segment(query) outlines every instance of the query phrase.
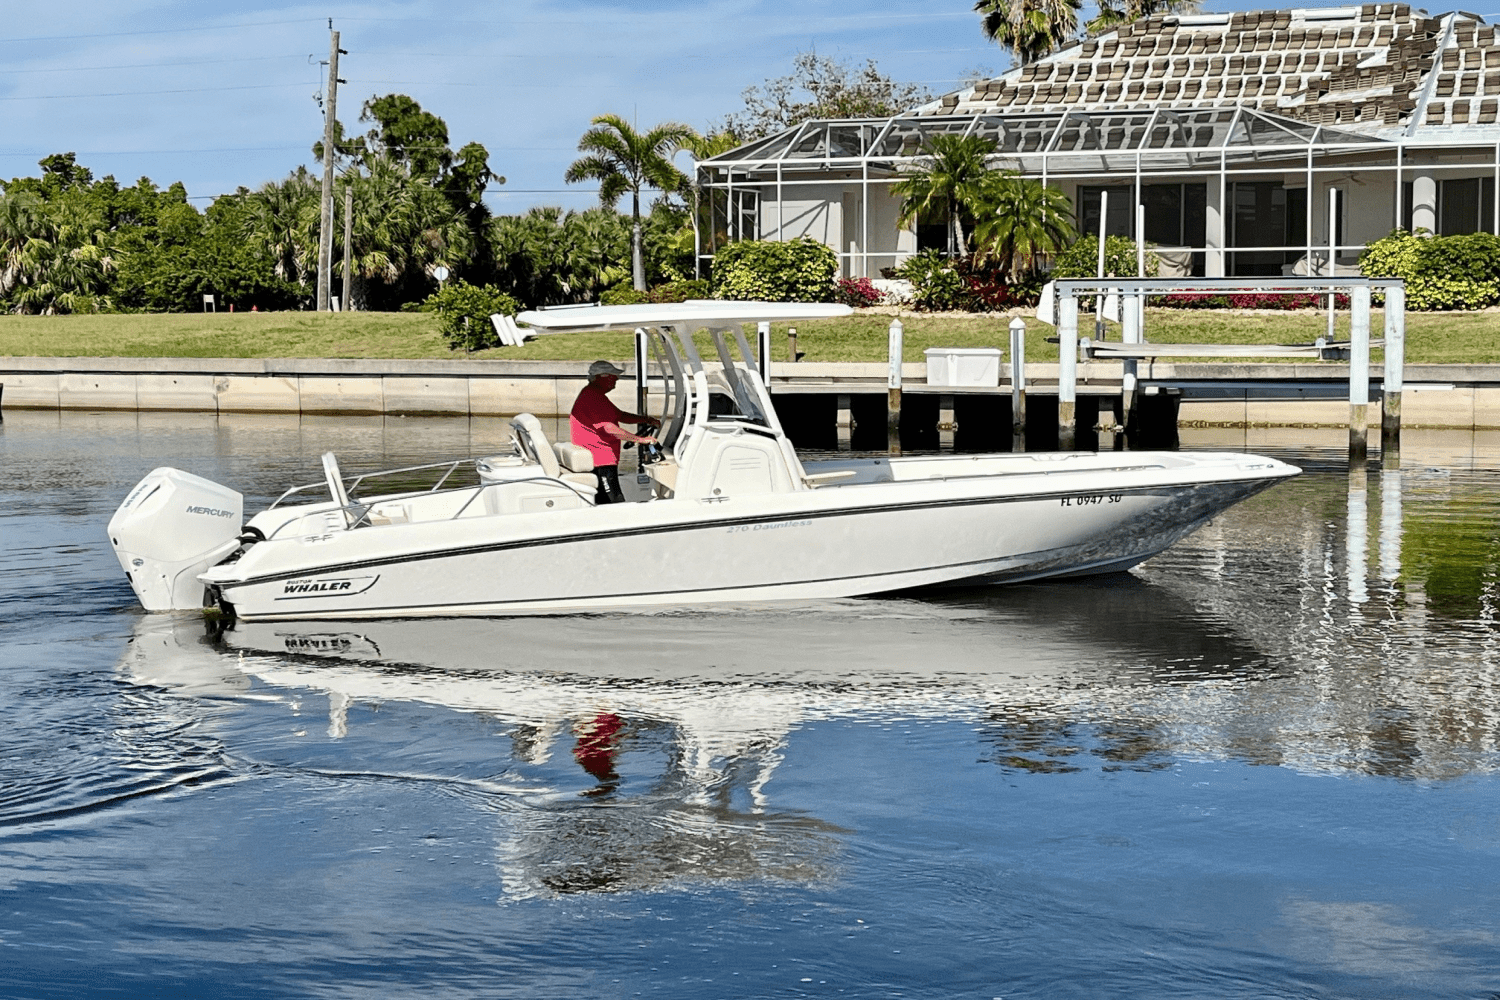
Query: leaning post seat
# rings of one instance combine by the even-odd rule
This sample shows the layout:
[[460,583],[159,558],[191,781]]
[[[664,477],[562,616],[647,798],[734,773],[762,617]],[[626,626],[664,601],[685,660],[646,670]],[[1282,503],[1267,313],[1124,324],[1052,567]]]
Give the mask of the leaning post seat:
[[576,469],[573,463],[583,461],[574,456],[575,449],[588,457],[586,450],[570,443],[565,446],[569,455],[567,472],[559,460],[560,455],[564,449],[560,446],[556,451],[546,437],[539,420],[534,414],[522,413],[512,419],[511,426],[522,452],[530,459],[538,463],[546,476],[557,479],[574,487],[586,487],[591,498],[597,487],[597,478],[592,474],[593,464],[589,457],[587,469]]

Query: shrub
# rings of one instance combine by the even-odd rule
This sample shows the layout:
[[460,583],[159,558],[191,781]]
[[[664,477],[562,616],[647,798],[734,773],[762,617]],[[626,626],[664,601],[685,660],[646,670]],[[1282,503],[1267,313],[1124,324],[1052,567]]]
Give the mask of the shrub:
[[[1087,235],[1079,239],[1056,257],[1049,277],[1054,278],[1093,278],[1098,276],[1098,239],[1096,235]],[[1136,277],[1138,273],[1137,246],[1133,240],[1122,236],[1108,236],[1105,245],[1105,272],[1107,276],[1124,277]],[[1159,269],[1159,257],[1148,248],[1145,257],[1146,277],[1157,277]]]
[[732,243],[717,252],[713,262],[712,288],[715,298],[738,300],[793,301],[825,302],[832,300],[834,289],[833,279],[838,267],[837,255],[827,245],[805,236],[788,241],[743,241]]
[[1021,280],[1009,280],[996,261],[979,265],[975,257],[947,258],[937,251],[929,249],[912,256],[892,271],[893,276],[910,281],[913,285],[913,304],[920,310],[950,310],[999,311],[1036,303],[1039,297],[1042,279],[1033,275]]
[[1500,238],[1486,233],[1440,237],[1412,233],[1397,229],[1386,237],[1369,245],[1360,260],[1360,272],[1367,277],[1395,277],[1406,281],[1406,308],[1414,310],[1479,309],[1500,300]]
[[499,340],[489,316],[497,313],[513,315],[520,309],[516,300],[492,285],[476,286],[459,280],[446,285],[425,300],[422,306],[436,313],[440,331],[450,348],[470,350],[499,346]]
[[977,255],[954,260],[953,267],[968,285],[968,301],[966,308],[977,310],[1002,311],[1022,306],[1034,305],[1038,302],[1043,279],[1034,273],[1018,280],[1001,269],[999,260],[991,260],[983,264],[978,263]]
[[911,282],[913,286],[913,306],[920,310],[939,311],[967,308],[971,303],[970,289],[966,280],[958,272],[951,259],[934,249],[926,249],[908,258],[893,270],[894,276]]
[[707,280],[695,279],[685,279],[666,283],[651,289],[647,300],[653,303],[672,303],[681,302],[691,299],[705,299],[711,296],[711,286]]
[[651,301],[650,294],[645,291],[636,290],[628,282],[607,288],[600,296],[600,303],[605,306],[628,305],[646,303]]
[[857,308],[865,308],[879,304],[883,296],[881,291],[875,287],[867,276],[856,279],[839,279],[836,284],[835,299],[839,303]]

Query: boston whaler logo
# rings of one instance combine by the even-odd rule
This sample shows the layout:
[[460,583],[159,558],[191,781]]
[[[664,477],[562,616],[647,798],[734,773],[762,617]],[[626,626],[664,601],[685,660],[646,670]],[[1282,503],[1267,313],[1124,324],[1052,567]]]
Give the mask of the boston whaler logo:
[[303,578],[293,579],[285,582],[282,595],[275,599],[279,600],[290,600],[319,597],[348,596],[360,594],[370,589],[380,577],[376,576],[321,578]]

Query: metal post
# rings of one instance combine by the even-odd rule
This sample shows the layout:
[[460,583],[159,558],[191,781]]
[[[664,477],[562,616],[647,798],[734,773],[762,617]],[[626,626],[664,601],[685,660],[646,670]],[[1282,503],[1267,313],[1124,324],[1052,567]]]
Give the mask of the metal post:
[[[1331,280],[1336,278],[1336,234],[1338,199],[1338,189],[1330,186],[1329,191],[1328,224],[1328,275]],[[1335,330],[1336,293],[1331,287],[1328,296],[1327,340],[1333,343]]]
[[1351,302],[1349,400],[1350,404],[1349,455],[1351,461],[1362,462],[1367,458],[1368,406],[1369,396],[1369,346],[1371,291],[1368,284],[1358,284],[1350,289]]
[[637,328],[634,333],[634,351],[636,370],[636,414],[646,414],[648,389],[647,384],[647,331],[643,328]]
[[1145,239],[1144,235],[1145,219],[1145,205],[1139,201],[1140,188],[1138,175],[1137,181],[1136,232],[1138,278],[1146,278],[1145,255]]
[[767,321],[758,321],[757,326],[757,342],[756,346],[757,358],[757,365],[764,385],[770,393],[770,377],[771,323]]
[[[1102,281],[1105,277],[1106,259],[1108,190],[1100,189],[1100,216],[1097,273],[1098,278]],[[1104,307],[1104,292],[1101,286],[1095,298],[1095,316],[1094,335],[1097,340],[1105,340]]]
[[342,290],[343,307],[347,310],[353,308],[352,285],[352,177],[346,176],[346,184],[344,190],[344,226],[343,235]]
[[1075,447],[1076,435],[1076,373],[1078,344],[1078,302],[1075,294],[1071,289],[1060,292],[1058,328],[1059,342],[1059,395],[1058,414],[1059,450],[1071,450]]
[[1405,328],[1404,305],[1404,284],[1398,284],[1386,290],[1384,334],[1385,345],[1384,350],[1382,418],[1381,446],[1383,463],[1390,467],[1399,466],[1402,393],[1404,374],[1404,344]]
[[[1122,360],[1121,425],[1128,428],[1132,425],[1135,412],[1138,363],[1133,357]],[[1128,295],[1128,302],[1122,302],[1123,343],[1136,344],[1144,342],[1141,330],[1143,311],[1139,304],[1144,302],[1145,292]]]
[[1026,406],[1025,340],[1026,327],[1023,318],[1015,317],[1010,324],[1012,426],[1013,437],[1012,451],[1025,452]]
[[891,455],[901,455],[900,434],[900,417],[902,386],[902,370],[904,347],[904,331],[902,323],[898,319],[891,322],[888,333],[888,355],[889,361],[888,384],[888,450]]

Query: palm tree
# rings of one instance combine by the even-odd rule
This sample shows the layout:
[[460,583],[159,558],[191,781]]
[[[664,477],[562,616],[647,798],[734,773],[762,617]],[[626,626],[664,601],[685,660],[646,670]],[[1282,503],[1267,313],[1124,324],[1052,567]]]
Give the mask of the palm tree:
[[1091,35],[1098,35],[1121,24],[1132,22],[1159,13],[1190,13],[1198,11],[1202,4],[1196,0],[1099,0],[1097,16],[1086,23],[1086,30]]
[[1017,173],[997,173],[987,176],[984,186],[983,202],[976,212],[975,240],[978,245],[977,255],[981,262],[991,259],[998,261],[1005,276],[1011,279],[1017,276],[1019,269],[1034,271],[1038,255],[1056,251],[1070,244],[1076,236],[1072,218],[1072,204],[1060,190],[1048,187],[1036,180],[1022,178]]
[[902,199],[899,222],[904,225],[924,214],[941,211],[947,214],[950,227],[950,252],[961,255],[967,250],[961,215],[967,210],[973,216],[975,207],[983,203],[984,186],[988,171],[985,160],[995,149],[994,141],[983,137],[941,134],[932,137],[924,145],[914,172],[891,187],[892,193]]
[[570,183],[591,179],[600,181],[600,199],[603,206],[612,207],[627,190],[632,194],[632,225],[631,244],[633,285],[638,290],[646,290],[640,208],[640,190],[645,185],[666,192],[680,191],[686,180],[672,162],[672,156],[695,134],[689,126],[673,122],[662,123],[642,134],[618,115],[605,114],[592,119],[592,127],[579,139],[578,150],[589,154],[570,164],[564,179]]
[[23,258],[28,243],[38,232],[40,225],[41,202],[35,196],[25,192],[18,192],[13,194],[0,196],[0,298],[8,296],[21,279]]
[[982,29],[986,37],[1010,51],[1018,62],[1024,65],[1053,51],[1075,36],[1078,29],[1078,11],[1082,5],[1081,0],[977,0],[973,9],[982,15]]
[[694,261],[694,278],[701,278],[701,260],[698,255],[698,249],[701,245],[700,223],[702,190],[698,180],[697,163],[733,149],[742,143],[733,130],[726,128],[703,135],[695,132],[683,144],[694,160],[692,176],[685,178],[683,196],[690,200]]
[[368,159],[369,173],[350,178],[354,187],[352,231],[350,307],[360,309],[366,306],[368,282],[378,281],[386,285],[423,281],[439,265],[455,270],[469,261],[476,241],[465,212],[456,207],[443,192],[420,179],[411,177],[402,162],[381,153]]

